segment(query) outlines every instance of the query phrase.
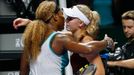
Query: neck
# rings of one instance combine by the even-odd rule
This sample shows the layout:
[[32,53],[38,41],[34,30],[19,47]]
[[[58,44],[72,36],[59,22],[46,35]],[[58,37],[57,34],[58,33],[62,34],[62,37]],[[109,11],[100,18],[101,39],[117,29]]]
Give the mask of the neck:
[[48,27],[46,32],[45,33],[44,37],[45,35],[45,39],[47,39],[50,34],[56,30],[51,29],[53,28]]
[[77,42],[81,42],[83,35],[84,37],[84,32],[81,30],[79,29],[73,33],[74,40],[75,38]]
[[57,26],[51,23],[49,23],[48,26],[55,31],[58,31],[57,27],[55,27]]

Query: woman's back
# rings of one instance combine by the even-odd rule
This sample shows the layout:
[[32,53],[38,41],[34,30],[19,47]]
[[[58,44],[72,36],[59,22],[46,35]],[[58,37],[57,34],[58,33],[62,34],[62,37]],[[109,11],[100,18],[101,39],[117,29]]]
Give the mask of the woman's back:
[[52,48],[52,43],[51,43],[56,35],[57,33],[58,32],[55,32],[51,33],[49,37],[48,37],[46,41],[44,41],[41,47],[41,51],[37,58],[38,59],[33,62],[31,59],[30,64],[30,75],[43,75],[41,74],[48,75],[62,75],[64,74],[64,70],[67,65],[69,61],[67,51],[63,54],[61,55],[56,54]]

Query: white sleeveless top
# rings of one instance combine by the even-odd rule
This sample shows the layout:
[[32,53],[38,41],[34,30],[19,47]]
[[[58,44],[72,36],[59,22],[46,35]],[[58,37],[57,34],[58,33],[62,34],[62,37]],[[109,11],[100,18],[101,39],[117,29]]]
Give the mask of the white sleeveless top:
[[51,46],[51,42],[56,34],[57,34],[57,32],[53,32],[48,38],[42,45],[41,47],[41,51],[37,58],[37,60],[33,62],[31,60],[30,63],[30,74],[28,75],[64,75],[65,73],[65,68],[67,65],[69,61],[68,56],[67,50],[64,54],[60,55],[57,55],[53,50]]

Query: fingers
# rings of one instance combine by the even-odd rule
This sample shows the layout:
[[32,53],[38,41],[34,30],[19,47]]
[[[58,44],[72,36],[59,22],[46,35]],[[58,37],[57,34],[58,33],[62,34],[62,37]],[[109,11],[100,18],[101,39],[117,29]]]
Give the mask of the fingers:
[[107,33],[106,35],[105,33],[105,37],[108,37]]
[[16,30],[17,29],[16,24],[16,18],[13,22],[13,26]]
[[106,33],[104,39],[105,40],[107,41],[107,46],[108,48],[112,48],[114,46],[114,42],[112,38],[108,37],[108,35]]
[[31,21],[28,19],[20,18],[18,18],[14,20],[13,23],[13,27],[16,29],[18,29],[18,27],[25,26]]
[[15,29],[19,29],[18,28],[20,21],[21,18],[18,18],[14,20],[13,22],[13,26]]
[[110,36],[109,38],[107,34],[106,33],[104,39],[110,39]]

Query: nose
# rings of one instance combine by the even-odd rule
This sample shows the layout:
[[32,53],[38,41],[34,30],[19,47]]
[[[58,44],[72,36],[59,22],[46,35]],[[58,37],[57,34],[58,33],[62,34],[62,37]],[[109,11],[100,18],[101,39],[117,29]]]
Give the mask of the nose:
[[67,21],[66,19],[65,21],[68,26],[69,22],[68,19]]
[[66,18],[65,21],[67,23],[70,21]]
[[128,32],[128,28],[126,26],[124,29],[124,32]]

